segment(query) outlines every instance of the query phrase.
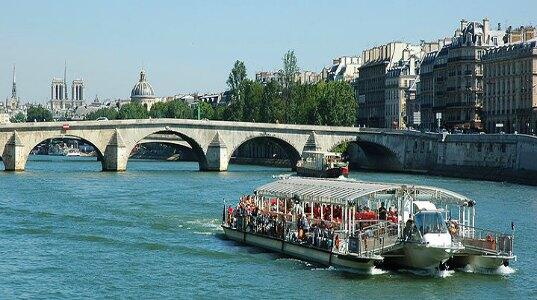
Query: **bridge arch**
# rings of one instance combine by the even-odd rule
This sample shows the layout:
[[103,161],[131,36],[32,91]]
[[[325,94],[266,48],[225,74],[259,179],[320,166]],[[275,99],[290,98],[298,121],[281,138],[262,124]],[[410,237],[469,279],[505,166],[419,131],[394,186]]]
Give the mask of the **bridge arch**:
[[[97,158],[97,161],[101,161],[101,166],[103,166],[104,156],[104,152],[102,148],[90,138],[86,137],[83,133],[78,133],[60,134],[56,132],[49,132],[43,131],[38,136],[31,138],[23,135],[22,143],[24,146],[22,147],[21,156],[17,158],[18,160],[16,163],[17,167],[15,168],[21,170],[26,170],[26,165],[29,158],[33,149],[44,142],[51,140],[58,139],[74,139],[79,140],[93,147]],[[8,162],[7,155],[5,160],[3,159],[4,166],[6,170],[9,168],[8,165],[14,162]],[[7,151],[7,144],[5,150],[3,151]]]
[[[288,160],[291,168],[294,169],[301,156],[301,152],[291,143],[280,137],[269,135],[252,135],[242,140],[231,148],[229,154],[229,162],[233,159],[237,159],[234,155],[238,154],[242,148],[248,145],[255,145],[254,143],[258,143],[257,145],[263,145],[257,149],[250,149],[250,151],[256,152],[256,150],[261,150],[254,154],[251,158],[255,164],[256,161],[261,164],[265,161],[277,159],[282,159],[282,164],[284,160]],[[272,151],[263,151],[262,147],[267,147],[271,145],[278,147],[282,151],[275,151],[279,153],[269,153]]]
[[338,147],[346,144],[347,146],[343,153],[348,161],[349,161],[352,169],[382,170],[383,171],[399,171],[403,169],[403,164],[395,152],[387,146],[377,142],[358,139],[350,139],[346,140],[343,140],[332,146],[329,150],[332,151],[339,151]]
[[[151,153],[144,153],[143,155],[151,157],[152,155],[151,151],[154,151],[157,147],[164,146],[173,149],[173,155],[180,155],[176,158],[181,161],[198,161],[198,158],[194,154],[192,147],[186,142],[182,143],[169,141],[144,140],[143,140],[134,147],[142,148],[146,151],[148,151]],[[152,157],[157,158],[166,158],[168,157],[160,156],[156,154]],[[131,155],[137,157],[132,152]],[[167,154],[170,154],[171,149]]]
[[155,130],[147,132],[140,138],[136,139],[135,143],[131,145],[127,146],[128,155],[130,155],[136,146],[145,142],[143,140],[150,136],[155,134],[159,134],[174,135],[179,137],[183,140],[190,146],[193,153],[199,165],[199,169],[202,170],[206,169],[207,163],[207,158],[204,150],[202,146],[198,141],[186,134],[173,129],[167,129],[163,130]]

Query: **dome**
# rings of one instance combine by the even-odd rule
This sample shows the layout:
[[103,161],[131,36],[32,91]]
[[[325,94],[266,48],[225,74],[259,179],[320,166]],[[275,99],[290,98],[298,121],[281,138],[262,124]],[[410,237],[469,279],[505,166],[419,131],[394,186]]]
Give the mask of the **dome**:
[[142,71],[141,69],[139,82],[134,86],[131,92],[131,100],[140,99],[150,99],[155,97],[153,88],[150,83],[146,81],[146,75],[143,69]]

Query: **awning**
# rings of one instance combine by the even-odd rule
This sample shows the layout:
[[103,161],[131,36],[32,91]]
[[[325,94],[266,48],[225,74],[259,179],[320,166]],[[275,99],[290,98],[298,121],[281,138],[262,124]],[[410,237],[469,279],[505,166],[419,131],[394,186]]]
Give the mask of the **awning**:
[[403,184],[381,183],[366,182],[347,179],[328,179],[296,177],[291,176],[264,185],[256,189],[256,194],[260,196],[294,199],[301,201],[308,201],[345,205],[353,202],[360,205],[359,200],[367,200],[371,196],[380,194],[395,195],[401,195],[404,190],[416,200],[423,200],[430,201],[438,206],[448,204],[462,205],[467,205],[469,199],[456,193],[446,190],[438,188],[422,186],[412,186]]

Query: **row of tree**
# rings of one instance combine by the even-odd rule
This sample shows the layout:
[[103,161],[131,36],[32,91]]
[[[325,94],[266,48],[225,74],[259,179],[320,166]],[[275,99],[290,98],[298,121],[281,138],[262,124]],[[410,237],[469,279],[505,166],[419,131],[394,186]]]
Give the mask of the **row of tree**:
[[[357,108],[353,90],[349,83],[338,81],[321,82],[314,84],[301,84],[297,82],[297,77],[300,71],[297,64],[297,59],[293,51],[288,51],[283,58],[283,68],[279,71],[281,80],[274,80],[264,84],[248,79],[245,64],[241,61],[236,61],[229,75],[227,82],[230,93],[230,105],[214,107],[208,103],[202,102],[197,105],[191,106],[183,100],[177,100],[155,103],[148,112],[140,103],[132,102],[124,105],[119,108],[113,107],[102,108],[87,115],[86,119],[93,120],[103,117],[110,119],[178,118],[187,119],[194,119],[199,117],[205,119],[253,122],[351,126],[355,124],[356,112]],[[27,121],[52,121],[52,115],[49,110],[41,106],[35,106],[28,109],[27,117],[17,115],[12,121],[16,122]]]
[[356,120],[357,106],[353,89],[348,82],[337,81],[321,82],[314,84],[301,84],[296,81],[299,71],[296,57],[293,51],[288,51],[283,58],[283,69],[279,71],[281,77],[280,81],[273,80],[265,85],[247,78],[246,68],[243,62],[236,61],[227,81],[231,94],[231,103],[223,114],[224,119],[236,121],[305,124],[347,126],[353,126]]

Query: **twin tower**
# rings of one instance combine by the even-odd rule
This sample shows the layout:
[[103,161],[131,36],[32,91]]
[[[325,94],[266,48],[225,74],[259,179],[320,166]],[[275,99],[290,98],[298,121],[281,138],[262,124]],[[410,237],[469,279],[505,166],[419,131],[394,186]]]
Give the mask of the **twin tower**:
[[67,87],[66,74],[66,70],[64,70],[64,75],[63,79],[53,78],[51,85],[51,97],[50,104],[52,111],[56,112],[58,111],[73,110],[79,107],[84,105],[84,81],[81,79],[76,79],[72,81],[71,88],[71,98],[69,99]]

